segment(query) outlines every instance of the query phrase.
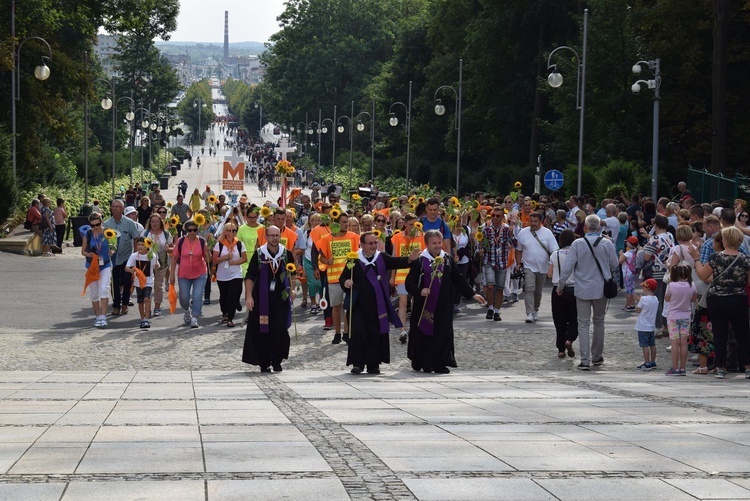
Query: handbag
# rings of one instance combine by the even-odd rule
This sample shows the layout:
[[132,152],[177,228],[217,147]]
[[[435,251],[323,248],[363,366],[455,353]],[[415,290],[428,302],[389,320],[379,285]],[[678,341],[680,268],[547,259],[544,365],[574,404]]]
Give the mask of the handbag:
[[735,258],[730,264],[727,268],[726,268],[714,278],[708,286],[705,293],[701,296],[697,303],[698,307],[705,309],[707,308],[707,298],[711,289],[716,282],[716,280],[726,272],[739,258],[740,254],[738,254]]
[[[612,277],[608,278],[604,277],[603,271],[597,259],[592,246],[588,239],[584,236],[583,238],[589,247],[598,269],[604,281],[603,292],[604,298],[611,299],[617,296],[618,288]],[[599,237],[596,241],[594,245],[595,247],[600,242],[603,237]]]

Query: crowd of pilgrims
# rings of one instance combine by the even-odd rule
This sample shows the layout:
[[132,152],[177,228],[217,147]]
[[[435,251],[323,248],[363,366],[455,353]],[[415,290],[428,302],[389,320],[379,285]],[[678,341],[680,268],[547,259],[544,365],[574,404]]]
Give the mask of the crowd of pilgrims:
[[[245,307],[246,340],[242,360],[265,371],[282,370],[282,361],[288,359],[294,299],[301,296],[299,307],[307,315],[320,316],[324,331],[333,331],[332,344],[348,344],[347,364],[353,373],[378,373],[380,364],[390,362],[389,333],[394,325],[415,370],[444,373],[457,366],[453,336],[453,315],[460,312],[463,298],[487,304],[487,320],[501,321],[501,309],[517,301],[523,290],[527,323],[536,323],[545,277],[556,279],[571,243],[586,234],[586,216],[598,216],[602,235],[614,243],[620,266],[610,270],[626,293],[625,311],[641,312],[644,301],[634,292],[639,281],[658,302],[658,312],[648,326],[656,337],[670,336],[675,376],[684,374],[688,350],[697,357],[696,374],[714,373],[720,378],[747,365],[750,341],[745,283],[750,273],[748,213],[743,200],[696,204],[682,182],[674,200],[621,196],[596,202],[592,197],[523,196],[520,184],[506,197],[476,193],[467,198],[443,197],[425,185],[409,195],[393,196],[375,191],[370,197],[354,194],[342,205],[338,191],[323,193],[317,183],[308,194],[295,187],[287,199],[255,204],[244,194],[230,205],[207,185],[202,193],[196,188],[186,203],[181,195],[174,204],[166,204],[156,188],[131,204],[113,201],[112,216],[102,224],[102,215],[94,211],[84,237],[83,253],[89,264],[98,255],[102,281],[89,287],[98,328],[106,325],[109,280],[104,270],[111,268],[113,314],[127,314],[135,268],[140,268],[147,280],[135,283],[142,329],[150,327],[149,318],[161,315],[164,292],[176,286],[185,324],[198,329],[203,305],[211,304],[212,282],[217,282],[222,324],[234,328],[236,314]],[[691,309],[688,334],[681,322],[674,337],[665,297],[673,270],[688,265],[687,279],[709,300]],[[577,337],[575,300],[555,309],[553,296],[552,316],[557,334],[557,356],[576,356],[572,346]],[[260,174],[272,163],[272,151],[258,144]],[[641,371],[655,368],[653,346],[641,344],[645,356]],[[111,249],[102,233],[107,227],[118,231],[117,248]],[[519,240],[526,227],[540,244],[539,248]],[[573,274],[560,288],[576,287]],[[705,294],[712,277],[718,282]]]

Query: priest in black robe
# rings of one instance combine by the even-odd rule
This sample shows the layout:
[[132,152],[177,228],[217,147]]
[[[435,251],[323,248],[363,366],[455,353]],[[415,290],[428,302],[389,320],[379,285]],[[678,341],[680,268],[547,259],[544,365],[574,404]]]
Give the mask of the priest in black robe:
[[257,249],[249,263],[245,278],[246,304],[249,314],[243,351],[242,362],[259,366],[262,372],[282,371],[282,361],[288,358],[290,346],[289,328],[291,324],[291,310],[294,297],[294,279],[297,273],[286,268],[289,264],[294,265],[295,261],[292,252],[280,245],[281,230],[275,226],[269,226],[266,230],[267,243]]
[[473,299],[481,304],[485,304],[484,297],[474,293],[473,288],[460,273],[452,261],[451,256],[442,250],[443,235],[437,230],[428,230],[424,235],[426,248],[412,266],[405,282],[406,291],[414,298],[411,312],[407,354],[412,363],[412,369],[419,371],[441,373],[450,373],[449,367],[457,367],[455,356],[453,324],[453,304],[454,290],[460,293],[468,299]]
[[352,365],[351,373],[360,374],[366,366],[368,373],[379,374],[379,363],[390,363],[390,342],[389,338],[390,324],[401,327],[401,323],[390,301],[389,270],[409,267],[411,261],[415,260],[419,254],[418,250],[408,257],[396,258],[377,250],[380,240],[373,232],[363,232],[360,237],[360,251],[350,257],[338,281],[346,294],[343,305],[351,319],[350,328],[350,339],[348,346],[347,366]]

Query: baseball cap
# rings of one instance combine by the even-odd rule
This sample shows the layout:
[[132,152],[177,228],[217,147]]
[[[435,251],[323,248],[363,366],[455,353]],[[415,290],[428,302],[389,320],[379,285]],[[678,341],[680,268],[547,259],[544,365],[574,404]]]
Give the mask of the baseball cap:
[[127,206],[124,211],[124,215],[127,216],[130,214],[135,213],[137,212],[135,208],[131,206]]
[[658,285],[655,279],[651,278],[650,278],[641,283],[641,286],[648,289],[652,291],[655,291],[658,286]]
[[626,242],[634,246],[638,245],[638,241],[637,237],[633,236],[629,236],[628,238],[627,236]]

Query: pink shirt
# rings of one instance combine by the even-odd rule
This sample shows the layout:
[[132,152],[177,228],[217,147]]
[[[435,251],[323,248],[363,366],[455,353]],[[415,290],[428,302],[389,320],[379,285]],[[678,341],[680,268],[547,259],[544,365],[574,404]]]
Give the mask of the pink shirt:
[[671,297],[667,314],[668,320],[689,319],[691,316],[691,301],[693,297],[697,292],[695,285],[687,282],[672,282],[667,285],[665,296],[668,293]]
[[[200,237],[191,243],[187,237],[181,237],[174,246],[172,254],[174,258],[180,257],[177,273],[177,278],[195,279],[208,273],[204,256],[205,249],[208,244],[204,241],[204,247],[201,246]],[[181,252],[179,243],[182,239]]]

